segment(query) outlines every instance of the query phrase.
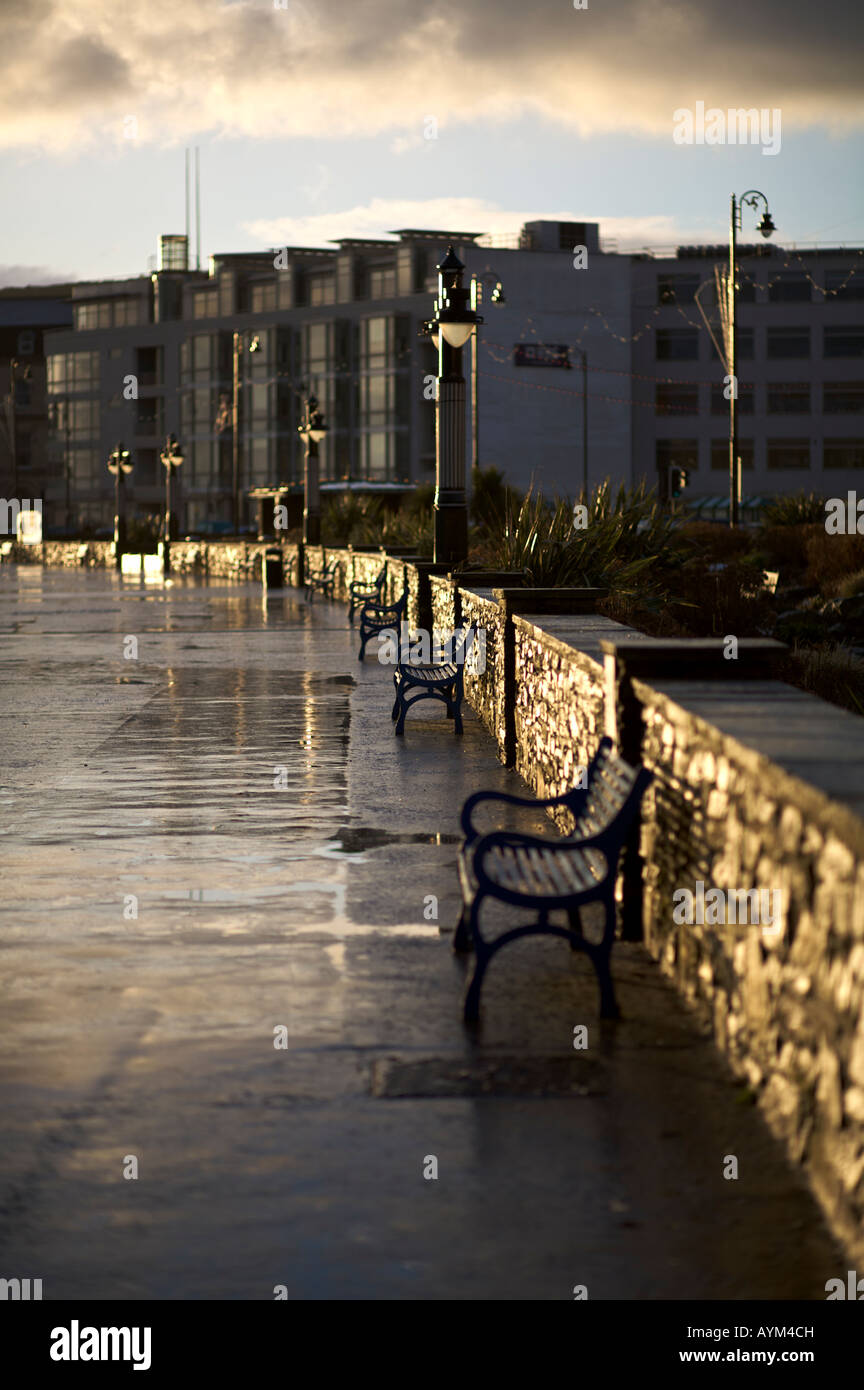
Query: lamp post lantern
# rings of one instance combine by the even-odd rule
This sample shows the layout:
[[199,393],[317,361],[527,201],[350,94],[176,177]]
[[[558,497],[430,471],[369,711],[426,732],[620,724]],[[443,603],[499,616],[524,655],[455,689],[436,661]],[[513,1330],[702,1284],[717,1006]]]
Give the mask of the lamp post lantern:
[[730,415],[729,425],[730,527],[739,525],[741,494],[741,473],[738,437],[737,329],[737,293],[736,234],[742,227],[742,212],[745,205],[757,210],[761,203],[764,210],[758,229],[764,238],[769,238],[775,228],[769,209],[766,196],[758,190],[749,190],[737,200],[735,194],[731,195],[730,218],[730,251],[729,268],[726,287],[728,324],[726,346]]
[[134,470],[130,451],[120,442],[108,458],[107,465],[109,472],[114,476],[115,484],[114,549],[116,570],[122,569],[122,555],[125,551],[126,541],[125,492],[125,479]]
[[298,432],[305,445],[304,482],[303,540],[306,545],[319,545],[321,537],[320,487],[320,468],[318,444],[325,437],[328,428],[315,396],[310,394],[305,400],[303,420],[298,427]]
[[163,532],[163,568],[166,575],[170,570],[170,544],[177,529],[176,518],[172,512],[172,479],[174,472],[182,466],[186,456],[177,440],[176,435],[172,433],[167,437],[166,444],[160,454],[160,458],[165,470],[165,508]]
[[463,286],[464,264],[460,261],[451,245],[438,267],[439,287],[431,331],[438,336],[439,367],[436,415],[436,484],[434,502],[434,560],[439,563],[458,564],[466,558],[468,521],[465,482],[465,381],[462,372],[462,349],[481,320],[469,303],[470,291]]

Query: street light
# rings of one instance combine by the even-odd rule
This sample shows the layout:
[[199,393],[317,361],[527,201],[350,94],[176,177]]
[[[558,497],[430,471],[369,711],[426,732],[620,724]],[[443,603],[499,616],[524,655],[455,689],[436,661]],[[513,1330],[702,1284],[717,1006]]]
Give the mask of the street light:
[[[235,535],[239,535],[240,528],[241,506],[240,403],[241,373],[240,366],[241,354],[243,350],[243,333],[236,330],[233,334],[232,408],[232,508],[233,528]],[[252,354],[261,350],[260,338],[256,335],[250,339],[249,350]]]
[[438,331],[439,370],[436,415],[436,485],[434,501],[434,560],[439,563],[458,564],[467,557],[467,510],[465,486],[465,383],[461,367],[461,349],[482,320],[469,303],[470,291],[462,285],[464,266],[451,246],[438,266],[439,284],[433,325]]
[[303,420],[298,427],[298,433],[305,444],[304,485],[303,540],[306,545],[319,545],[321,537],[320,495],[320,470],[318,445],[324,438],[328,430],[316,396],[310,395],[305,399]]
[[729,519],[731,528],[738,525],[741,499],[741,473],[738,442],[737,322],[736,317],[737,299],[736,234],[742,227],[742,212],[745,205],[757,210],[761,204],[764,210],[758,229],[766,240],[776,229],[769,210],[766,196],[758,190],[749,190],[736,201],[736,195],[731,195],[730,222],[730,262],[726,288],[728,326],[726,344],[730,412],[729,437],[730,506]]
[[[480,465],[479,454],[479,330],[472,335],[472,437],[473,445],[472,470],[478,470]],[[501,281],[495,272],[487,272],[479,275],[475,274],[471,276],[471,308],[476,311],[482,303],[485,288],[490,287],[490,301],[495,304],[503,305],[506,301]],[[483,320],[477,319],[478,324]]]
[[126,546],[125,479],[134,470],[130,451],[120,442],[108,458],[107,465],[109,472],[114,476],[115,484],[114,548],[115,556],[115,568],[119,571],[122,567],[122,555]]
[[175,469],[179,470],[186,456],[173,433],[167,437],[166,444],[160,454],[160,458],[165,470],[165,509],[163,535],[163,569],[165,574],[170,573],[170,545],[176,525],[172,512],[172,479]]

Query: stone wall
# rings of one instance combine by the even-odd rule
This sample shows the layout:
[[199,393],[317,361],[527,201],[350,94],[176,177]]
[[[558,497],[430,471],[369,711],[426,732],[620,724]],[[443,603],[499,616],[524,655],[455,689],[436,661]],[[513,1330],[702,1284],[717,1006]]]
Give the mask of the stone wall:
[[[622,679],[603,652],[603,642],[651,642],[598,616],[514,615],[515,766],[537,795],[555,795],[574,784],[576,768],[589,760],[603,732],[610,732],[627,755],[644,763],[655,779],[643,802],[641,826],[625,852],[618,888],[624,899],[624,935],[643,935],[646,946],[688,1001],[710,1022],[716,1042],[749,1090],[794,1163],[802,1166],[834,1232],[860,1269],[864,1263],[864,817],[864,721],[778,682],[764,679],[729,680]],[[781,890],[785,919],[779,933],[754,925],[675,924],[672,893],[701,881],[709,888]],[[487,627],[487,673],[466,683],[466,694],[505,756],[506,721],[500,693],[504,685],[504,616],[489,594],[461,590],[464,617],[476,617]],[[449,600],[442,584],[435,587],[437,611],[444,615]]]
[[[803,1165],[834,1230],[857,1261],[864,1261],[864,820],[747,745],[732,739],[681,703],[643,681],[633,681],[643,723],[643,761],[656,778],[644,807],[641,850],[644,867],[645,944],[687,998],[710,1016],[717,1044],[757,1098],[773,1131],[783,1139],[792,1160]],[[779,933],[756,926],[675,925],[672,893],[699,880],[711,887],[780,889],[784,920]],[[779,705],[766,689],[766,709]],[[816,698],[793,692],[805,704]]]

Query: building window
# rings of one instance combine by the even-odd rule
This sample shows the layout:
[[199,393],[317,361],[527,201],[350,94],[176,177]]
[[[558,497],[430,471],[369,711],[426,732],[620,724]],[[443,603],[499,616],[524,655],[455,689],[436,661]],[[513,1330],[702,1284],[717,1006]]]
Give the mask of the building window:
[[395,404],[395,377],[391,374],[362,377],[360,383],[360,409],[361,425],[372,426],[390,424],[394,422],[393,415]]
[[768,383],[767,388],[767,413],[772,414],[810,414],[810,383],[797,382],[795,383]]
[[308,277],[308,302],[310,306],[316,306],[329,305],[335,303],[335,279],[332,272],[320,274],[313,274]]
[[[729,440],[712,440],[710,466],[712,471],[721,471],[729,474]],[[752,440],[743,440],[739,438],[738,445],[742,471],[751,471],[754,467],[754,448]]]
[[304,375],[312,375],[330,370],[331,361],[332,323],[316,323],[303,325],[303,351]]
[[811,302],[811,286],[809,278],[801,272],[780,273],[770,282],[768,296],[770,303]]
[[29,356],[34,354],[35,350],[35,331],[28,329],[19,333],[17,341],[17,352],[19,356]]
[[656,359],[666,361],[699,360],[699,335],[697,329],[656,329]]
[[390,298],[394,297],[396,293],[396,276],[394,267],[380,267],[376,268],[370,268],[368,278],[369,298],[373,299]]
[[738,304],[752,304],[756,302],[756,283],[752,274],[739,272],[737,293],[736,298]]
[[122,298],[114,301],[113,306],[113,323],[115,327],[120,327],[137,325],[143,321],[141,300],[134,298]]
[[160,435],[163,431],[163,419],[162,400],[158,397],[140,398],[137,403],[136,422],[136,433],[145,436]]
[[[712,384],[711,391],[711,414],[728,416],[730,409],[730,402],[724,393],[727,387],[719,384]],[[752,384],[743,384],[739,380],[737,404],[739,414],[752,414],[754,410],[754,388]]]
[[253,285],[251,288],[250,305],[252,313],[260,313],[276,311],[276,283],[272,283]]
[[74,391],[96,391],[99,386],[99,353],[94,351],[52,355],[47,358],[47,381],[49,394],[60,395]]
[[864,413],[864,381],[856,382],[826,382],[823,387],[823,409],[825,414],[846,413]]
[[662,384],[657,384],[655,391],[655,416],[682,415],[694,415],[699,413],[699,386],[686,386]]
[[74,304],[74,326],[77,331],[88,331],[107,328],[111,326],[111,305],[109,301]]
[[680,440],[657,440],[655,446],[655,456],[657,472],[665,476],[669,467],[674,466],[680,467],[690,470],[698,469],[698,440],[692,439],[682,439]]
[[854,469],[859,470],[864,468],[864,439],[825,439],[823,450],[823,468],[828,469]]
[[378,430],[362,436],[364,468],[364,476],[371,480],[388,480],[391,476],[393,452],[393,434]]
[[805,439],[768,439],[767,444],[767,468],[774,471],[810,469],[810,441]]
[[702,282],[700,275],[664,275],[657,278],[657,304],[662,305],[689,304],[694,303],[696,292]]
[[218,289],[197,290],[193,294],[193,318],[200,319],[218,317],[219,313],[219,298]]
[[361,363],[368,368],[384,367],[388,364],[393,351],[393,321],[386,317],[365,319],[361,324]]
[[858,268],[828,270],[825,275],[826,301],[839,301],[846,302],[864,300],[864,269]]
[[810,358],[810,329],[803,327],[771,327],[767,329],[766,354],[767,359],[794,359]]
[[[738,327],[736,334],[737,357],[739,361],[754,359],[755,343],[754,329],[750,327]],[[710,357],[717,362],[721,359],[712,341],[710,347]]]
[[864,326],[838,326],[824,328],[823,353],[824,358],[833,358],[846,357],[855,358],[864,357]]

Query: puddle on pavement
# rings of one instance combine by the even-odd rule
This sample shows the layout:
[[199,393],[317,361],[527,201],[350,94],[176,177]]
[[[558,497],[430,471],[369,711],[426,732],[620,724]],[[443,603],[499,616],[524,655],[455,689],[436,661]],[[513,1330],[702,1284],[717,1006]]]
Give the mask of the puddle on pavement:
[[342,827],[333,839],[337,842],[333,847],[334,852],[350,855],[360,854],[365,851],[391,845],[410,844],[445,845],[460,844],[463,838],[457,834],[396,832],[368,827]]
[[494,1096],[547,1096],[590,1097],[604,1094],[603,1071],[597,1060],[573,1056],[518,1056],[491,1058],[487,1056],[477,1060],[461,1057],[452,1057],[404,1060],[391,1058],[378,1059],[372,1063],[369,1077],[370,1093],[377,1098],[396,1099],[429,1099]]

